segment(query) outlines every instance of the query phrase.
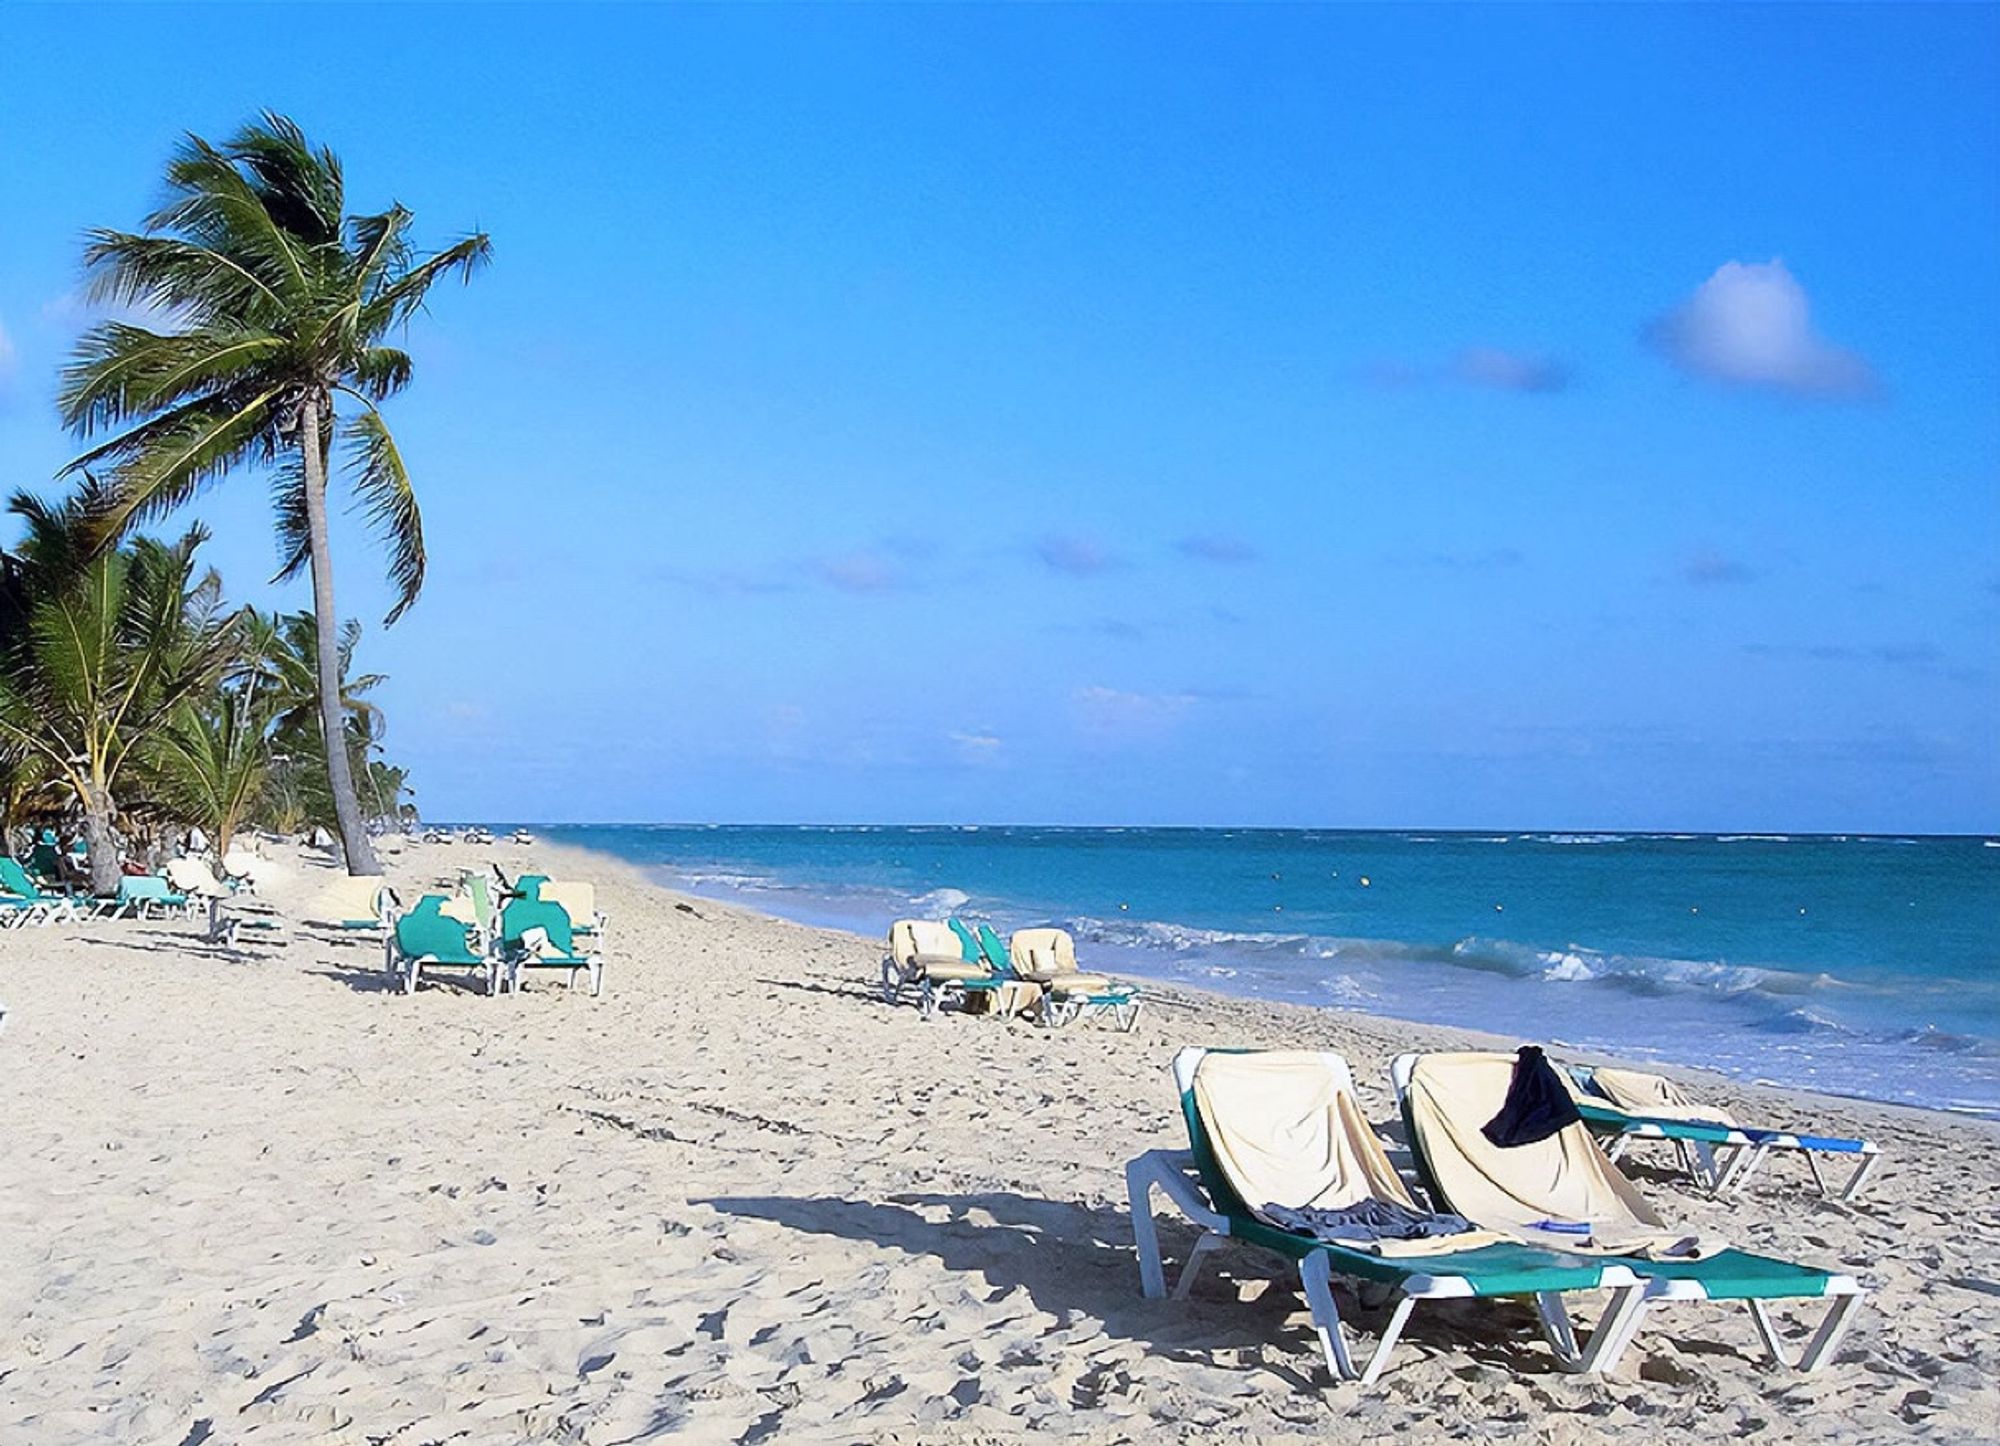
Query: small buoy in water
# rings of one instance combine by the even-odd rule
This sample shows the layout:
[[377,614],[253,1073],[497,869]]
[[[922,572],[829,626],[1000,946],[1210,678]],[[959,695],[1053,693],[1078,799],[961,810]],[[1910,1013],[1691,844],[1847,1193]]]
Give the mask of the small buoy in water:
[[1129,903],[1125,902],[1120,902],[1119,907],[1121,911],[1129,911]]
[[1691,906],[1690,911],[1691,914],[1698,914],[1699,910],[1698,906]]
[[1802,916],[1807,915],[1807,908],[1801,907],[1797,912]]
[[1274,871],[1271,875],[1272,880],[1282,880],[1282,873]]
[[1500,903],[1496,903],[1493,909],[1497,912],[1504,912],[1504,905]]
[[1282,912],[1283,906],[1281,904],[1272,906],[1274,912]]
[[1359,881],[1361,887],[1369,887],[1371,882],[1368,876],[1362,876]]

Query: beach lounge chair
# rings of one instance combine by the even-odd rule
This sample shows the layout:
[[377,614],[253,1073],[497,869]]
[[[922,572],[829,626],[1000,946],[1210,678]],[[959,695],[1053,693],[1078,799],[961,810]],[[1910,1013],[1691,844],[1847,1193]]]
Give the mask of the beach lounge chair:
[[1085,1017],[1107,1018],[1128,1033],[1136,1024],[1141,1005],[1137,986],[1112,981],[1108,976],[1080,972],[1077,966],[1074,943],[1068,932],[1057,927],[1016,930],[1009,942],[1009,955],[1017,977],[1041,985],[1046,992],[1041,1007],[1041,1020],[1054,1028]]
[[[1529,1299],[1562,1370],[1587,1373],[1611,1369],[1624,1347],[1647,1288],[1628,1264],[1515,1243],[1485,1231],[1368,1245],[1331,1243],[1275,1224],[1262,1215],[1267,1206],[1338,1208],[1372,1199],[1414,1209],[1415,1203],[1359,1109],[1346,1063],[1337,1054],[1299,1051],[1241,1052],[1187,1048],[1174,1058],[1172,1070],[1191,1147],[1185,1151],[1151,1150],[1128,1163],[1126,1174],[1143,1294],[1160,1299],[1167,1291],[1151,1196],[1157,1189],[1202,1230],[1173,1290],[1176,1300],[1187,1296],[1204,1255],[1234,1240],[1266,1249],[1295,1265],[1328,1368],[1337,1379],[1370,1384],[1380,1375],[1417,1302],[1446,1299]],[[1395,1303],[1374,1350],[1363,1364],[1354,1358],[1331,1286],[1333,1276],[1389,1293]],[[1569,1293],[1603,1288],[1612,1292],[1595,1329],[1580,1343],[1564,1302]]]
[[[1744,1301],[1773,1362],[1811,1372],[1824,1363],[1843,1335],[1865,1292],[1854,1278],[1721,1246],[1669,1227],[1607,1158],[1584,1121],[1577,1120],[1539,1142],[1502,1149],[1488,1140],[1480,1128],[1498,1113],[1508,1094],[1515,1058],[1503,1053],[1470,1052],[1399,1055],[1391,1068],[1414,1160],[1435,1204],[1518,1240],[1559,1242],[1572,1251],[1620,1259],[1652,1285],[1629,1327],[1635,1334],[1647,1309],[1668,1301]],[[1830,1300],[1823,1324],[1795,1360],[1769,1310],[1773,1300]],[[1676,1241],[1692,1242],[1685,1254]]]
[[[1866,1139],[1807,1134],[1739,1125],[1725,1109],[1692,1101],[1672,1081],[1656,1074],[1606,1067],[1593,1069],[1576,1065],[1568,1071],[1580,1113],[1596,1133],[1610,1141],[1607,1158],[1617,1163],[1634,1141],[1671,1141],[1682,1166],[1700,1187],[1717,1197],[1743,1187],[1764,1162],[1779,1153],[1796,1153],[1804,1159],[1822,1195],[1848,1202],[1857,1196],[1882,1159],[1879,1147]],[[1822,1154],[1846,1157],[1853,1167],[1837,1191],[1830,1187],[1817,1158]]]
[[16,927],[49,923],[75,918],[78,913],[77,904],[67,894],[47,891],[33,878],[21,862],[9,856],[0,856],[0,903],[0,927]]
[[189,910],[189,896],[174,889],[166,878],[156,875],[128,875],[121,879],[118,891],[107,903],[107,910],[113,917],[162,918],[188,914]]
[[499,992],[503,967],[494,953],[474,944],[464,923],[441,912],[446,901],[443,895],[425,894],[414,908],[398,917],[388,935],[389,968],[401,977],[404,994],[414,994],[424,974],[452,968],[478,971],[489,996]]
[[574,988],[578,973],[587,974],[590,994],[595,997],[601,993],[603,960],[599,954],[584,949],[575,938],[568,913],[559,905],[540,897],[542,881],[539,876],[524,876],[516,880],[516,897],[506,904],[500,915],[499,953],[506,987],[518,993],[526,973],[538,969],[565,970],[569,987]]
[[888,933],[888,951],[882,962],[881,977],[884,998],[893,1005],[899,1003],[905,990],[917,988],[921,1015],[927,1020],[954,1001],[962,1003],[968,995],[996,989],[1003,979],[980,957],[976,940],[967,940],[944,922],[904,919],[893,922]]
[[322,927],[344,931],[375,931],[384,926],[395,903],[395,896],[380,876],[352,876],[342,873],[332,879],[306,914],[306,921]]
[[212,898],[229,896],[233,891],[218,878],[204,861],[190,857],[182,857],[170,861],[164,870],[168,881],[176,890],[190,897],[205,901]]

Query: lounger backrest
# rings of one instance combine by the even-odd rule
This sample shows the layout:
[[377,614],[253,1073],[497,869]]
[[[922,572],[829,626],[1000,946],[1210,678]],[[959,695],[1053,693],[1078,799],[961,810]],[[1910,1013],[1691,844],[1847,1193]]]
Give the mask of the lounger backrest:
[[1706,1122],[1733,1127],[1735,1120],[1719,1107],[1699,1105],[1670,1080],[1656,1074],[1612,1068],[1597,1068],[1590,1073],[1593,1088],[1613,1105],[1631,1115],[1662,1119]]
[[1067,931],[1055,928],[1020,929],[1012,935],[1009,945],[1010,956],[1016,973],[1029,980],[1044,981],[1065,973],[1078,972],[1074,943]]
[[381,897],[385,887],[380,877],[340,875],[329,883],[316,904],[312,918],[344,924],[382,918]]
[[1486,1227],[1528,1233],[1541,1221],[1589,1222],[1607,1232],[1664,1228],[1659,1217],[1598,1147],[1587,1125],[1578,1120],[1540,1142],[1505,1148],[1492,1144],[1480,1130],[1502,1107],[1512,1079],[1515,1057],[1502,1053],[1470,1052],[1419,1055],[1409,1066],[1402,1103],[1412,1149],[1439,1205]]
[[962,958],[962,950],[958,939],[946,923],[924,920],[905,919],[895,921],[890,928],[888,945],[891,959],[906,967],[919,957]]
[[394,926],[397,950],[407,958],[433,959],[445,962],[468,962],[478,957],[468,943],[465,923],[444,913],[447,901],[442,895],[428,894],[420,898],[414,908],[400,917]]
[[1415,1207],[1414,1201],[1358,1105],[1347,1065],[1337,1054],[1302,1051],[1203,1052],[1191,1071],[1189,1095],[1211,1158],[1237,1198],[1257,1213],[1268,1206],[1342,1208],[1372,1198]]
[[[570,916],[560,905],[540,897],[540,890],[538,886],[529,890],[531,897],[518,898],[506,905],[501,914],[501,937],[506,944],[519,946],[528,930],[539,928],[545,931],[550,948],[567,955],[573,951],[573,931]],[[517,889],[528,881],[521,880],[517,882]]]
[[35,900],[43,897],[39,888],[29,876],[19,861],[9,856],[0,856],[0,889],[29,900]]
[[212,895],[227,892],[204,862],[184,857],[172,860],[166,865],[166,876],[174,888],[184,893]]
[[586,881],[562,881],[548,880],[541,884],[540,899],[560,905],[566,912],[573,926],[594,926],[596,915],[594,885]]

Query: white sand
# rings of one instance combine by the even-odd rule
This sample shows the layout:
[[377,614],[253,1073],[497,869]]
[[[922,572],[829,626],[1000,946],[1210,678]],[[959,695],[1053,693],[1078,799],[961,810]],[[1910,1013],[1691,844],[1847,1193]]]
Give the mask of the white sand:
[[[596,879],[613,927],[605,998],[540,987],[497,1001],[448,985],[407,997],[384,991],[377,945],[292,928],[288,942],[223,953],[185,923],[80,925],[0,934],[0,1093],[0,1442],[620,1442],[640,1439],[990,1441],[1037,1433],[1088,1441],[1445,1438],[1578,1442],[1617,1437],[1981,1441],[2000,1438],[2000,1130],[1967,1120],[1701,1081],[1701,1090],[1749,1116],[1870,1134],[1892,1153],[1862,1202],[1824,1202],[1783,1162],[1738,1202],[1717,1206],[1655,1172],[1639,1179],[1664,1211],[1753,1248],[1860,1273],[1876,1290],[1834,1363],[1810,1379],[1766,1371],[1740,1306],[1663,1309],[1610,1380],[1560,1376],[1520,1307],[1421,1307],[1399,1358],[1373,1392],[1327,1382],[1300,1299],[1281,1269],[1251,1250],[1227,1251],[1188,1303],[1140,1299],[1123,1196],[1122,1163],[1142,1149],[1183,1143],[1164,1064],[1184,1042],[1333,1047],[1349,1055],[1374,1118],[1390,1116],[1385,1061],[1398,1049],[1470,1038],[1386,1020],[1153,989],[1154,1009],[1132,1036],[892,1011],[874,993],[877,944],[669,895],[618,864],[552,848],[411,847],[390,865],[404,884],[480,858]],[[301,865],[273,897],[294,907],[326,873]]]

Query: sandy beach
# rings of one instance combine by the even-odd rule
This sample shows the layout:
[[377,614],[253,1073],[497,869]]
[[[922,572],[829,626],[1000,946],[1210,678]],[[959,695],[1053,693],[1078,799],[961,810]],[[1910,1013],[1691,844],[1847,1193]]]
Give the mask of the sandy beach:
[[[1134,1034],[948,1017],[927,1024],[875,992],[879,941],[797,926],[660,889],[620,863],[553,847],[405,845],[387,863],[405,897],[469,862],[595,879],[611,925],[604,998],[540,986],[499,1000],[450,983],[403,998],[379,972],[380,945],[295,922],[331,870],[291,855],[265,895],[289,921],[282,937],[222,950],[186,921],[71,925],[0,933],[0,1091],[0,1442],[17,1443],[768,1441],[1235,1440],[1492,1439],[1562,1442],[1711,1435],[1762,1441],[1994,1440],[2000,1429],[2000,1129],[1976,1121],[1698,1079],[1702,1093],[1750,1116],[1872,1136],[1889,1152],[1868,1193],[1851,1206],[1818,1198],[1795,1163],[1776,1166],[1733,1203],[1713,1203],[1642,1160],[1634,1175],[1661,1211],[1753,1249],[1857,1273],[1874,1292],[1832,1365],[1812,1378],[1768,1371],[1741,1308],[1664,1308],[1609,1379],[1559,1375],[1523,1308],[1428,1308],[1373,1391],[1329,1383],[1291,1277],[1252,1251],[1227,1251],[1188,1302],[1144,1301],[1138,1291],[1121,1167],[1140,1150],[1183,1143],[1165,1065],[1185,1043],[1336,1048],[1351,1060],[1372,1119],[1392,1116],[1385,1065],[1396,1051],[1478,1038],[1363,1016],[1159,988]],[[1192,1233],[1164,1225],[1171,1255]]]

